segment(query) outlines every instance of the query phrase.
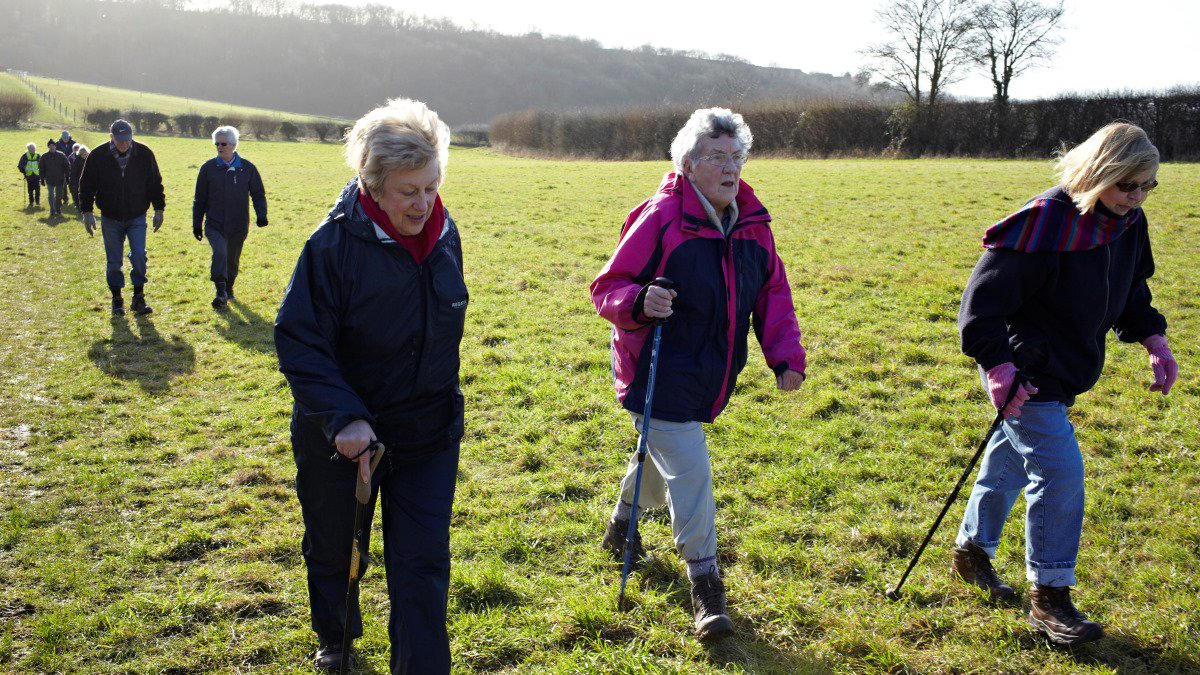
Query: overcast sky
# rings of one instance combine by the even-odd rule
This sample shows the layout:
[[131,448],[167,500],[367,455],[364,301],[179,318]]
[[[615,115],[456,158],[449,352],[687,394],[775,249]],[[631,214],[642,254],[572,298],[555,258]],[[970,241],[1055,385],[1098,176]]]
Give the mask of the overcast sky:
[[[387,4],[407,13],[449,18],[459,25],[516,34],[537,30],[548,35],[569,35],[596,40],[606,47],[636,47],[641,45],[732,54],[759,65],[773,65],[836,74],[859,71],[868,62],[857,50],[884,37],[872,18],[881,0],[742,0],[735,2],[652,2],[644,0],[610,0],[576,3],[559,0],[440,0],[434,3],[405,0],[336,0],[342,5]],[[1164,89],[1175,85],[1200,85],[1200,48],[1196,47],[1200,21],[1200,0],[1066,0],[1067,13],[1060,33],[1064,41],[1050,65],[1025,73],[1013,82],[1011,93],[1015,98],[1038,98],[1069,91]],[[990,97],[992,87],[987,76],[975,75],[949,88],[957,96]],[[196,4],[223,3],[219,0],[196,0]],[[328,4],[335,0],[305,0],[314,4]]]

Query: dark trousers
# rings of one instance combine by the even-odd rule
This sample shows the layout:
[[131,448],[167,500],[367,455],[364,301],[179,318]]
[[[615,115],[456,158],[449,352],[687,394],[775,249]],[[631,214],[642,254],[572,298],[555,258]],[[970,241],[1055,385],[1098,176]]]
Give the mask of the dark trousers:
[[27,187],[29,204],[32,205],[36,203],[40,205],[40,178],[37,176],[26,176]]
[[[399,465],[385,472],[386,457],[375,477],[377,489],[370,505],[373,514],[375,501],[381,501],[384,562],[390,606],[388,631],[391,648],[390,669],[392,673],[437,674],[450,672],[450,655],[446,621],[450,568],[449,530],[459,455],[459,442],[419,463]],[[305,526],[302,552],[306,563],[312,627],[322,643],[336,643],[342,640],[345,602],[355,509],[354,488],[358,466],[344,459],[329,460],[335,450],[321,439],[317,442],[292,436],[297,469],[297,491]],[[350,637],[362,636],[362,620],[355,592],[350,619]],[[369,540],[370,523],[363,530]]]
[[210,279],[216,284],[224,284],[226,288],[231,289],[237,277],[240,263],[240,257],[245,237],[227,237],[221,232],[205,226],[205,234],[212,250],[212,254],[210,270]]

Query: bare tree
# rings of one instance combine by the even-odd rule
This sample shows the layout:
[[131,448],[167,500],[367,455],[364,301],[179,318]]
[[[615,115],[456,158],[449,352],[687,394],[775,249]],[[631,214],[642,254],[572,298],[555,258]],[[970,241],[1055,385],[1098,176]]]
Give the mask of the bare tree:
[[930,107],[936,106],[942,93],[947,86],[961,80],[964,75],[962,68],[971,62],[971,43],[976,11],[975,0],[939,0],[935,4],[932,20],[929,24],[926,74],[929,84],[928,102]]
[[904,93],[918,107],[923,103],[922,76],[927,47],[926,40],[936,5],[936,0],[891,0],[888,4],[876,11],[876,19],[892,37],[890,41],[870,46],[862,52],[876,62],[867,69]]
[[1055,4],[1042,5],[1034,0],[994,0],[979,5],[975,21],[976,32],[972,55],[974,60],[989,71],[994,87],[994,101],[999,112],[1008,110],[1009,90],[1012,79],[1049,58],[1062,39],[1052,34],[1065,13],[1062,0]]

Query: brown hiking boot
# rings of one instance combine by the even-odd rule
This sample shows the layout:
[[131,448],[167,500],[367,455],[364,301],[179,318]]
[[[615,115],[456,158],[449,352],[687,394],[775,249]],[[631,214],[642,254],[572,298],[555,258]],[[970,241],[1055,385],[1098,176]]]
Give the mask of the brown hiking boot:
[[[624,558],[626,539],[630,523],[629,519],[609,520],[604,532],[601,544],[602,549],[609,552],[617,562],[624,562]],[[639,530],[635,527],[631,551],[630,565],[634,568],[639,567],[645,560],[646,556]]]
[[1031,607],[1028,619],[1032,625],[1046,635],[1052,642],[1062,645],[1075,645],[1098,640],[1104,637],[1104,629],[1097,623],[1090,620],[1074,606],[1070,596],[1070,587],[1053,587],[1036,584],[1030,591]]
[[965,548],[956,547],[952,549],[951,571],[953,576],[989,592],[990,596],[993,600],[1012,600],[1016,595],[1012,587],[1006,584],[999,578],[992,565],[990,557],[983,549],[972,543],[968,542]]
[[695,623],[695,634],[702,639],[716,638],[732,632],[733,626],[726,609],[726,600],[724,584],[718,573],[714,570],[692,581],[691,593]]

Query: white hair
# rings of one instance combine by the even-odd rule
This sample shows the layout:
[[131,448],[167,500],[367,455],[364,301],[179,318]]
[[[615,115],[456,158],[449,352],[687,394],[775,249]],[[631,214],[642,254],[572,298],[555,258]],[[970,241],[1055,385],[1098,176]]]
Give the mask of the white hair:
[[431,161],[438,163],[440,177],[444,178],[449,157],[450,129],[425,103],[409,99],[393,99],[360,118],[346,135],[344,151],[347,162],[359,177],[360,184],[372,193],[381,193],[388,174],[397,169],[421,169]]
[[77,152],[81,146],[81,144],[79,143],[74,143],[72,146],[72,150],[73,152]]
[[240,135],[238,129],[232,126],[220,126],[212,132],[212,141],[216,144],[218,136],[224,136],[231,142],[233,146],[238,146]]
[[742,152],[749,153],[753,139],[751,131],[744,121],[742,116],[724,108],[716,107],[696,110],[677,134],[671,145],[670,152],[676,174],[683,172],[683,161],[695,159],[694,154],[701,139],[705,137],[714,138],[729,136],[738,141]]
[[76,155],[83,154],[90,154],[90,149],[85,145],[81,144],[77,144],[74,146]]
[[27,150],[36,150],[37,146],[34,142],[28,142],[26,148],[27,146]]

